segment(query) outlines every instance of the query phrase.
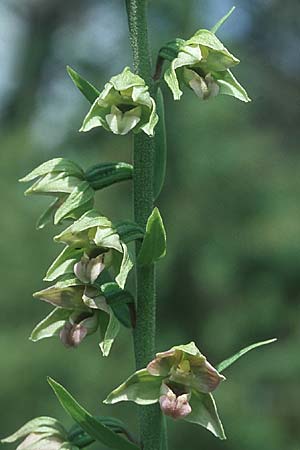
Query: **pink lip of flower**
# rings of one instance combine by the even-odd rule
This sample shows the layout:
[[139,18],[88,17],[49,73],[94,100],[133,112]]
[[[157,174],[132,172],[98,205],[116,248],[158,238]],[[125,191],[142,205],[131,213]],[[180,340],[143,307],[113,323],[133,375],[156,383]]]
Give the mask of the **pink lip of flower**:
[[75,348],[79,346],[79,345],[87,335],[87,328],[86,328],[79,323],[80,324],[72,324],[68,322],[63,328],[60,333],[60,338],[61,342],[65,345],[65,347],[71,348]]
[[163,384],[162,391],[166,393],[159,398],[159,401],[161,409],[164,414],[173,418],[173,419],[177,419],[184,418],[192,412],[192,409],[189,403],[189,394],[182,394],[178,396],[166,385]]

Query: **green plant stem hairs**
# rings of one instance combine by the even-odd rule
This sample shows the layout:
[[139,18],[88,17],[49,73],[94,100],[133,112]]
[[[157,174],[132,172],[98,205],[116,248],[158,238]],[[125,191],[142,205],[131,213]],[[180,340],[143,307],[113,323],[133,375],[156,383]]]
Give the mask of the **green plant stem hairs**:
[[[137,369],[142,368],[153,356],[155,352],[156,317],[156,303],[155,268],[153,264],[149,266],[137,266],[136,277],[137,319],[134,338],[136,363]],[[154,165],[155,138],[150,138],[141,134],[134,136],[134,173],[133,177],[134,205],[134,218],[138,225],[145,226],[153,208],[153,187]],[[148,0],[126,0],[131,45],[133,53],[133,61],[135,70],[146,82],[152,94],[153,89],[152,70],[148,38],[147,15]],[[161,443],[161,431],[162,415],[158,405],[153,405],[149,407],[140,407],[139,419],[140,423],[140,434],[144,450],[159,450]],[[137,253],[140,247],[137,243]]]

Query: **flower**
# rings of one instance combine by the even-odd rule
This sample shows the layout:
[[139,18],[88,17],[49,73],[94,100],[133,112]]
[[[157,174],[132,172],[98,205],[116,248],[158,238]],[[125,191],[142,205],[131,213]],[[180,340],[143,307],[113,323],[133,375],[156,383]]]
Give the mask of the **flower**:
[[42,228],[52,220],[57,224],[67,218],[77,219],[85,212],[93,207],[94,199],[94,190],[88,181],[85,180],[85,175],[82,169],[76,163],[64,158],[55,158],[40,165],[26,176],[18,181],[27,182],[37,179],[31,187],[25,191],[25,195],[39,194],[56,197],[55,199],[39,219],[37,223],[37,228]]
[[[220,94],[229,95],[233,96],[242,101],[249,102],[250,100],[245,90],[238,82],[229,69],[240,63],[240,61],[228,51],[219,39],[210,30],[201,29],[194,34],[191,38],[185,41],[177,39],[175,47],[177,48],[176,55],[171,61],[170,65],[164,74],[164,78],[172,92],[175,100],[179,100],[182,94],[181,86],[185,85],[194,91],[194,92],[200,99],[205,100]],[[166,54],[165,50],[168,46],[160,50],[163,58]],[[172,48],[174,52],[174,43],[171,43]]]
[[186,345],[176,346],[165,352],[160,353],[148,364],[147,368],[137,371],[121,385],[109,394],[104,403],[115,403],[121,401],[133,401],[142,406],[159,402],[162,413],[176,419],[181,419],[198,424],[206,428],[221,439],[225,439],[223,427],[219,418],[215,402],[212,393],[225,378],[207,360],[193,342]]
[[132,131],[135,133],[142,131],[148,135],[153,136],[155,127],[158,121],[158,117],[156,113],[156,107],[154,99],[150,95],[144,80],[139,76],[134,74],[130,71],[129,67],[125,67],[122,73],[112,77],[98,97],[94,102],[84,120],[80,130],[85,132],[97,127],[102,127],[116,134],[124,135]]
[[31,336],[31,340],[36,341],[49,337],[58,336],[63,344],[69,348],[77,348],[86,337],[93,334],[99,329],[101,337],[100,348],[104,356],[108,356],[112,345],[120,329],[119,322],[113,310],[109,305],[106,298],[108,295],[103,293],[100,288],[93,285],[84,284],[76,278],[70,278],[66,277],[56,283],[56,284],[34,294],[34,297],[42,300],[56,307],[54,310],[33,329]]
[[27,423],[16,432],[10,436],[0,441],[2,443],[12,443],[22,439],[22,442],[18,445],[17,450],[24,450],[30,448],[38,448],[48,450],[58,450],[63,448],[65,450],[78,450],[76,446],[72,445],[72,443],[68,441],[68,434],[63,425],[55,419],[50,417],[39,417],[32,420]]

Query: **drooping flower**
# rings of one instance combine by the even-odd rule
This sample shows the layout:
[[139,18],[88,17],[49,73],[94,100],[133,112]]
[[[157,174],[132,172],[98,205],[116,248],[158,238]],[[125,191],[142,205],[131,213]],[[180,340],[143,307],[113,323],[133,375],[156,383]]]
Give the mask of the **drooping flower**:
[[29,449],[58,450],[62,449],[67,450],[78,450],[78,448],[68,441],[68,433],[61,423],[55,419],[50,417],[39,417],[27,423],[16,432],[10,436],[0,441],[2,443],[11,443],[22,440],[22,441],[18,446],[16,450],[24,450]]
[[94,102],[90,110],[84,120],[80,131],[88,131],[96,127],[102,127],[116,134],[124,135],[132,131],[135,133],[142,131],[148,135],[153,136],[155,127],[158,121],[158,117],[156,113],[156,107],[154,99],[151,97],[144,80],[139,76],[132,73],[127,66],[122,73],[112,77],[98,97]]
[[30,188],[25,191],[25,195],[45,195],[55,197],[55,199],[38,220],[37,228],[43,228],[46,224],[52,220],[57,224],[67,218],[77,219],[85,212],[93,207],[94,199],[94,190],[88,181],[86,181],[84,172],[76,163],[64,158],[56,158],[43,163],[19,181],[24,182],[28,182],[37,179]]
[[175,100],[179,100],[183,92],[182,91],[183,86],[189,87],[200,99],[205,100],[220,94],[233,96],[242,101],[249,102],[250,100],[245,90],[239,83],[233,75],[230,69],[235,66],[240,62],[235,56],[231,54],[214,33],[208,30],[202,29],[196,32],[190,39],[186,40],[177,39],[171,44],[172,50],[177,49],[173,53],[173,57],[165,50],[168,46],[162,48],[160,53],[162,58],[168,57],[170,64],[164,74],[164,78],[172,92]]
[[212,393],[225,378],[214,368],[200,352],[193,342],[189,344],[174,347],[168,351],[157,354],[155,359],[148,364],[147,368],[136,372],[120,386],[109,394],[104,403],[115,403],[121,401],[133,401],[138,404],[145,405],[159,402],[162,412],[175,419],[181,419],[201,425],[220,438],[225,439],[223,427],[218,415]]

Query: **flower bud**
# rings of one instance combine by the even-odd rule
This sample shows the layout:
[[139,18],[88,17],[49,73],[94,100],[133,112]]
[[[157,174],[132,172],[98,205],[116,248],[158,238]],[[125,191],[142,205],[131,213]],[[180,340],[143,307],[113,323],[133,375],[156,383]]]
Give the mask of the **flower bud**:
[[43,435],[42,434],[34,433],[30,433],[24,440],[17,448],[16,450],[25,450],[29,448],[34,445],[36,446],[38,442],[39,444],[40,442],[41,448],[49,450],[59,450],[64,442],[63,440],[56,436],[43,437]]
[[186,393],[181,394],[177,395],[165,384],[163,384],[161,390],[162,394],[159,399],[160,406],[162,411],[165,415],[170,416],[174,419],[179,419],[185,417],[191,413],[192,409],[189,403],[189,399],[190,395]]

